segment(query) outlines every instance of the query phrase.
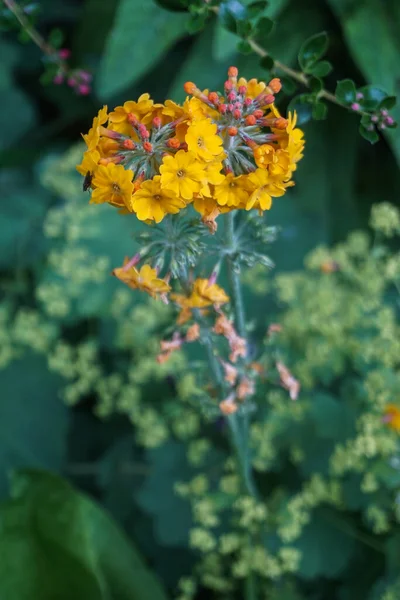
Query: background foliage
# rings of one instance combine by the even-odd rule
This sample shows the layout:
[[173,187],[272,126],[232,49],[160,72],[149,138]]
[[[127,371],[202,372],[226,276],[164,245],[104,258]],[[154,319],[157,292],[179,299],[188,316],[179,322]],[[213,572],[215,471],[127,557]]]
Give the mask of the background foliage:
[[[171,324],[170,309],[134,296],[108,275],[125,254],[133,254],[135,224],[105,207],[89,207],[74,169],[83,149],[78,140],[103,102],[113,107],[148,90],[157,101],[184,99],[182,84],[189,78],[202,87],[219,88],[229,65],[236,64],[244,77],[269,77],[257,56],[237,52],[238,38],[214,18],[199,32],[188,34],[188,12],[172,12],[150,0],[67,1],[42,0],[36,24],[45,36],[57,26],[66,34],[62,45],[72,49],[72,64],[94,71],[94,92],[88,97],[78,96],[67,86],[41,85],[43,66],[39,48],[19,42],[17,30],[1,32],[0,180],[2,203],[0,214],[0,455],[1,535],[0,596],[11,600],[69,598],[102,599],[243,598],[243,579],[254,570],[262,597],[281,600],[362,598],[388,600],[399,598],[400,513],[398,509],[399,464],[397,437],[380,422],[385,403],[398,402],[398,298],[394,288],[400,273],[396,241],[382,251],[382,226],[374,244],[366,233],[348,233],[356,229],[367,231],[371,206],[380,202],[399,203],[400,137],[394,130],[373,147],[359,136],[356,116],[332,105],[325,121],[303,121],[308,146],[292,191],[275,202],[267,224],[281,226],[281,235],[270,251],[278,267],[271,276],[257,268],[242,278],[248,283],[246,305],[251,308],[253,340],[263,340],[267,326],[278,319],[283,325],[282,335],[267,342],[271,355],[284,357],[304,386],[299,401],[293,405],[281,389],[264,387],[252,431],[253,462],[263,496],[254,507],[237,488],[235,469],[225,443],[223,423],[198,410],[198,393],[184,357],[177,352],[166,366],[156,364],[157,341]],[[390,95],[399,93],[400,11],[396,0],[271,0],[265,14],[276,22],[264,45],[273,57],[295,68],[298,51],[305,39],[325,29],[331,42],[326,56],[335,68],[325,79],[330,90],[343,78],[383,87]],[[285,109],[296,92],[286,81],[280,108]],[[319,268],[327,260],[337,261],[341,270],[327,275]],[[307,260],[307,271],[302,271],[305,254],[323,243]],[[8,483],[8,473],[20,469]],[[192,368],[201,354],[190,358]]]

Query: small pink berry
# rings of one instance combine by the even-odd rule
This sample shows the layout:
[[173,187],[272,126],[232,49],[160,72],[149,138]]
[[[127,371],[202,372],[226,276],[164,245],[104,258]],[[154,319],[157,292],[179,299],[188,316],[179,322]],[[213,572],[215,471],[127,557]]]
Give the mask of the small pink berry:
[[394,121],[393,117],[389,116],[387,116],[385,120],[386,124],[389,125],[389,126],[394,124]]
[[59,50],[59,57],[63,60],[67,60],[71,55],[71,50],[67,48],[63,48]]
[[360,104],[356,102],[355,102],[351,104],[351,109],[354,111],[359,111],[360,109]]
[[357,92],[356,95],[356,99],[359,100],[363,99],[364,98],[363,93],[359,92]]
[[377,123],[379,119],[377,115],[373,115],[371,118],[371,120],[373,123]]
[[380,124],[379,128],[382,130],[386,129],[386,125],[383,123],[381,124]]
[[381,110],[381,114],[385,117],[387,117],[389,113],[388,112],[386,109],[382,109],[384,110]]
[[85,96],[90,94],[91,90],[90,86],[86,84],[80,84],[78,87],[78,94],[83,95]]
[[77,81],[75,77],[69,77],[67,81],[68,86],[73,87],[75,87],[77,85]]
[[64,76],[62,73],[58,73],[54,76],[53,81],[53,83],[56,85],[61,85],[64,81]]

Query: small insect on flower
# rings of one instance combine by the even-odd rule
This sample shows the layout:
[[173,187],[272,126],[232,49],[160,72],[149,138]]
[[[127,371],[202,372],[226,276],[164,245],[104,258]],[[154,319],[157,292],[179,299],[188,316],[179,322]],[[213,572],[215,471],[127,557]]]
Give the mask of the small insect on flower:
[[93,177],[93,174],[89,171],[88,170],[84,178],[83,185],[83,191],[85,192],[90,189]]

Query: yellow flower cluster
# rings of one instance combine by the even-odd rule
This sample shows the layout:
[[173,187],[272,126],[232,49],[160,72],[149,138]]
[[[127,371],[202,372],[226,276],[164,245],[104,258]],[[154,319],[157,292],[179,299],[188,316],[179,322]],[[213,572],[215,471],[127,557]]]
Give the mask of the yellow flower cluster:
[[280,80],[274,79],[267,85],[254,79],[247,81],[238,77],[237,67],[230,67],[223,95],[216,92],[201,91],[191,82],[185,83],[185,90],[189,95],[182,106],[168,100],[164,104],[154,103],[148,94],[144,94],[136,101],[128,101],[111,112],[104,106],[93,120],[92,128],[83,137],[88,148],[77,170],[84,176],[84,189],[92,189],[91,203],[108,203],[126,213],[134,213],[140,221],[159,223],[168,214],[175,214],[191,203],[211,229],[215,229],[215,220],[219,214],[236,209],[256,209],[261,212],[270,209],[273,197],[282,196],[293,183],[292,176],[301,157],[304,145],[303,132],[296,127],[296,115],[289,115],[288,119],[282,118],[274,104],[275,98],[281,87]]

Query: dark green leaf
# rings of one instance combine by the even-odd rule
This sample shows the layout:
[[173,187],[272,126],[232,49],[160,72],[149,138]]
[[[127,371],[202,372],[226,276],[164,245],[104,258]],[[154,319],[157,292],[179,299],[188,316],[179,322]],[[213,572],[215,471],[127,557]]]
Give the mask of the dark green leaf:
[[379,136],[375,129],[371,130],[364,126],[365,125],[360,125],[359,128],[359,132],[363,138],[370,142],[372,144],[374,144],[379,141]]
[[317,63],[309,67],[304,71],[317,77],[324,77],[328,75],[332,70],[332,66],[330,62],[325,60],[323,61],[317,62]]
[[318,77],[311,76],[310,78],[309,76],[309,84],[311,91],[315,94],[319,93],[322,90],[323,86],[323,81]]
[[299,64],[303,71],[317,62],[325,53],[328,47],[328,36],[326,32],[321,32],[311,37],[303,43],[301,47],[299,52],[298,57]]
[[352,104],[356,99],[356,89],[355,85],[353,81],[349,79],[345,79],[338,82],[336,87],[335,94],[336,98],[342,103],[348,105]]
[[377,86],[369,85],[370,86],[365,86],[359,89],[358,92],[363,95],[363,98],[359,98],[359,102],[363,109],[369,111],[373,111],[377,109],[385,98],[387,98],[387,93],[383,90]]
[[260,63],[263,68],[268,71],[271,71],[274,67],[274,60],[271,56],[267,55],[268,56],[265,56],[260,59]]
[[238,44],[237,45],[237,50],[241,53],[246,55],[252,53],[252,48],[250,44],[245,40],[240,40]]
[[62,45],[64,41],[65,37],[61,29],[55,28],[56,29],[52,29],[49,35],[48,39],[48,43],[55,48],[59,49]]
[[272,30],[274,26],[274,22],[267,17],[263,17],[258,20],[256,25],[255,34],[255,40],[263,46],[266,42],[266,38],[268,37]]
[[155,0],[155,2],[164,8],[171,11],[182,12],[187,10],[188,4],[187,0]]
[[328,110],[328,108],[326,104],[322,102],[317,102],[313,105],[312,112],[312,117],[317,120],[322,120],[326,119]]
[[294,97],[291,101],[288,107],[288,111],[297,111],[297,121],[298,125],[302,125],[306,123],[312,119],[312,111],[313,97],[308,94],[301,94]]
[[260,16],[261,13],[266,9],[268,5],[268,1],[266,0],[257,0],[255,1],[250,3],[247,7],[247,14],[249,19],[252,19]]
[[10,600],[79,600],[141,600],[147,597],[153,600],[166,600],[166,596],[156,578],[147,568],[137,551],[108,515],[87,497],[78,493],[63,480],[53,475],[38,471],[23,471],[14,476],[12,484],[12,493],[14,500],[3,505],[0,510],[1,531],[0,536],[0,548],[3,559],[0,564],[0,597]]
[[223,0],[219,7],[218,18],[221,25],[230,31],[236,34],[239,21],[244,21],[248,18],[247,13],[246,7],[238,0]]
[[207,16],[205,13],[200,14],[192,15],[187,23],[186,27],[188,32],[192,34],[196,33],[202,30],[206,24]]
[[379,105],[379,109],[381,110],[383,109],[390,110],[394,108],[396,106],[397,100],[396,96],[388,96],[382,100]]
[[237,35],[242,38],[246,39],[252,36],[253,27],[250,21],[249,20],[245,20],[243,21],[238,21],[237,24]]
[[59,377],[49,372],[44,358],[29,354],[24,358],[14,362],[5,369],[0,371],[0,387],[2,391],[2,399],[0,403],[0,425],[1,429],[0,440],[0,496],[5,497],[7,490],[7,476],[12,469],[24,466],[61,470],[64,465],[68,429],[68,412],[66,407],[57,396],[62,382]]
[[134,4],[129,0],[120,0],[112,29],[107,41],[105,50],[100,67],[97,86],[100,96],[106,98],[136,81],[141,76],[148,71],[175,41],[184,35],[187,16],[169,12],[148,0],[135,0]]
[[288,95],[291,95],[296,91],[297,87],[296,81],[289,77],[280,77],[283,88],[283,92]]

